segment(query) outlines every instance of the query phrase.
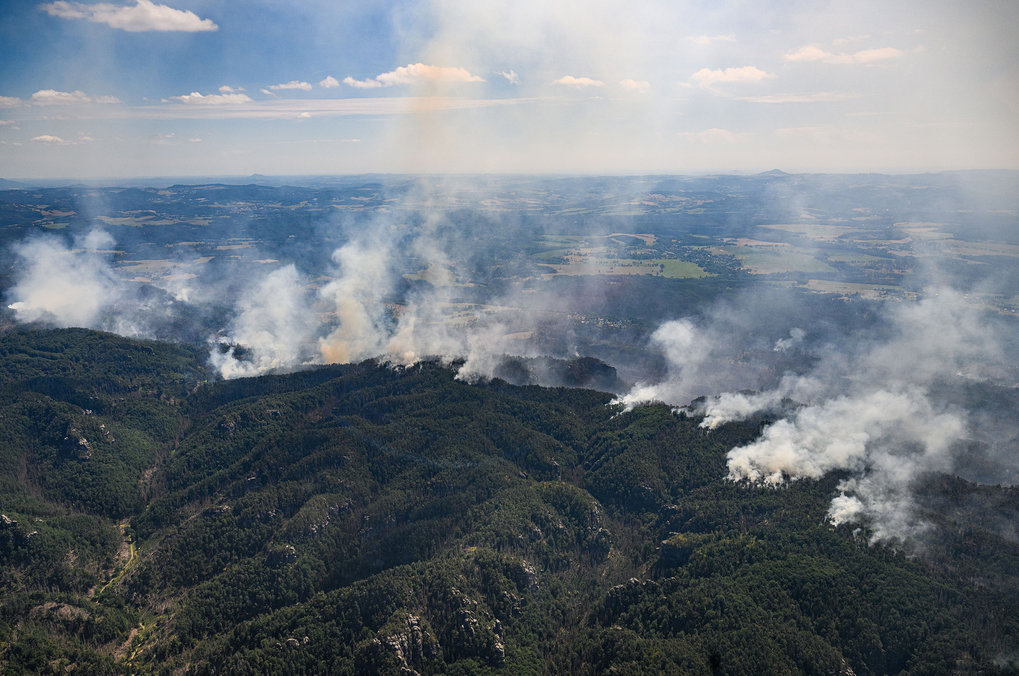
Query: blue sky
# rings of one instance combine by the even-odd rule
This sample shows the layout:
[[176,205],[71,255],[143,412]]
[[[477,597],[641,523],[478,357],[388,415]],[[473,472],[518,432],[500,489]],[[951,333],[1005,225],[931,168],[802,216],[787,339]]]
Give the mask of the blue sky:
[[1019,56],[1012,31],[1019,22],[1019,2],[645,2],[448,0],[368,3],[199,0],[132,0],[104,3],[7,1],[0,31],[0,170],[6,178],[393,172],[690,173],[718,171],[928,171],[977,168],[1019,168]]

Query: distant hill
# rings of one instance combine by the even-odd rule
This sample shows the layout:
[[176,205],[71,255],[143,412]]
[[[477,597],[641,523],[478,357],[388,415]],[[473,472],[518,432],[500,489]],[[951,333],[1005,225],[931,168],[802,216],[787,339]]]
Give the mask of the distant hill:
[[[0,666],[4,673],[54,672],[343,673],[1004,673],[1016,665],[1019,551],[1013,539],[978,516],[1016,514],[1019,492],[935,476],[925,486],[925,504],[949,503],[919,557],[866,544],[866,534],[829,526],[824,517],[838,478],[798,481],[780,490],[735,485],[725,480],[725,451],[756,436],[761,419],[708,432],[662,405],[621,413],[604,392],[491,383],[467,386],[436,362],[396,370],[368,362],[230,382],[211,381],[199,350],[79,330],[12,331],[0,336]],[[613,377],[598,361],[569,366],[520,362],[509,368],[521,377],[541,365],[579,379]]]

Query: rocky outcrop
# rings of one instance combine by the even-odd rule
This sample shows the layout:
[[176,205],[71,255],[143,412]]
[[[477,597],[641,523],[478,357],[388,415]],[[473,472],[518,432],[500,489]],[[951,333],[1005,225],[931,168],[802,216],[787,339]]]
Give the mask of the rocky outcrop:
[[375,637],[359,645],[355,655],[355,665],[358,673],[369,674],[385,674],[398,673],[407,675],[416,674],[429,663],[440,659],[442,655],[441,647],[437,639],[420,617],[410,613],[396,613],[378,633]]
[[449,641],[449,651],[455,658],[478,657],[496,668],[505,664],[505,650],[502,623],[498,620],[485,620],[478,603],[454,587],[451,591],[453,607],[453,619]]
[[74,425],[69,425],[61,444],[61,450],[63,454],[74,459],[85,461],[92,459],[93,448],[90,443],[83,435],[80,429]]

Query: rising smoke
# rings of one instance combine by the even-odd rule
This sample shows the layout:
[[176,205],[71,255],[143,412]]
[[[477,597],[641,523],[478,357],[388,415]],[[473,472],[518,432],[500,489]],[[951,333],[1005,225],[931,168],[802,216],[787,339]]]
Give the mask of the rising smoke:
[[[872,541],[907,540],[925,528],[912,504],[913,485],[927,473],[960,471],[965,443],[977,439],[994,446],[998,459],[1013,468],[1008,431],[976,428],[965,401],[945,395],[951,383],[1014,387],[1014,367],[1004,350],[1002,329],[984,310],[949,288],[931,288],[920,301],[886,303],[878,322],[871,330],[810,345],[814,366],[801,372],[785,372],[769,386],[747,379],[751,391],[721,391],[701,377],[706,371],[718,374],[717,382],[731,381],[742,345],[723,336],[735,309],[731,306],[701,327],[689,319],[665,323],[653,336],[670,361],[670,377],[660,383],[639,386],[618,400],[626,406],[654,400],[683,405],[690,414],[703,416],[701,427],[709,429],[764,413],[778,418],[753,442],[728,452],[728,479],[777,486],[794,480],[819,478],[832,471],[848,471],[852,476],[841,483],[827,515],[833,524],[856,523],[869,525]],[[780,351],[803,348],[807,332],[795,328],[773,348]]]
[[[705,305],[679,311],[650,335],[650,351],[660,353],[667,370],[665,377],[638,384],[617,400],[626,406],[661,400],[700,417],[705,430],[764,414],[774,420],[754,442],[728,452],[728,479],[776,486],[836,472],[849,473],[830,504],[830,522],[868,525],[873,541],[906,540],[925,528],[913,504],[913,485],[929,472],[952,472],[978,480],[1016,481],[1013,452],[1019,433],[1007,417],[990,412],[979,388],[1015,391],[1015,346],[1004,339],[1008,330],[964,293],[933,283],[925,286],[918,300],[863,304],[869,311],[840,323],[803,307],[804,299],[820,297],[758,284]],[[226,274],[176,275],[141,284],[115,265],[114,238],[100,229],[71,240],[52,235],[29,239],[16,247],[18,276],[6,299],[17,320],[59,326],[86,326],[134,336],[180,339],[197,324],[210,348],[210,364],[224,379],[287,371],[318,364],[372,359],[403,365],[432,357],[457,366],[457,377],[469,383],[506,375],[507,358],[572,358],[582,353],[563,320],[574,300],[540,285],[531,286],[519,271],[506,277],[516,280],[483,288],[460,270],[493,263],[472,260],[478,253],[451,212],[450,187],[421,184],[404,196],[407,209],[380,210],[368,220],[340,225],[347,230],[325,269],[303,269],[304,261],[278,264],[266,274],[233,268]],[[564,384],[540,363],[526,382]],[[603,295],[605,280],[592,276],[590,295]],[[834,300],[834,314],[845,313],[845,304]]]
[[[515,286],[482,287],[455,272],[463,266],[473,267],[476,253],[450,218],[447,205],[456,199],[446,195],[457,186],[417,186],[400,199],[414,206],[377,213],[370,219],[336,225],[345,234],[323,269],[303,269],[308,260],[278,263],[274,268],[223,263],[220,268],[194,263],[197,253],[180,252],[173,273],[133,277],[135,265],[117,264],[114,237],[101,229],[71,240],[55,235],[32,237],[17,246],[16,282],[5,295],[16,320],[60,327],[79,326],[110,331],[134,337],[193,340],[198,331],[210,347],[210,365],[223,378],[247,377],[329,363],[344,363],[372,359],[406,366],[426,358],[458,363],[458,378],[471,382],[493,378],[506,357],[577,356],[568,341],[557,346],[554,354],[529,339],[564,300]],[[537,372],[533,381],[557,385],[553,375]]]
[[8,306],[17,321],[34,322],[60,327],[89,327],[133,337],[181,338],[181,332],[174,326],[185,307],[179,298],[187,294],[177,280],[168,280],[166,288],[144,286],[129,281],[111,265],[116,240],[108,233],[97,229],[75,237],[70,241],[51,235],[32,238],[14,246],[19,274],[15,283],[7,292]]

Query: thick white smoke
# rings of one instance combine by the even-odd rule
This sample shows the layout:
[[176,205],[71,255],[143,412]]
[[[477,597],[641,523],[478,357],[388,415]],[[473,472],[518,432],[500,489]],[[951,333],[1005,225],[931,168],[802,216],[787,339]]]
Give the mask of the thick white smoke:
[[16,283],[8,292],[8,304],[17,321],[101,329],[136,337],[182,337],[173,332],[197,330],[189,324],[200,314],[211,349],[210,364],[223,378],[247,377],[323,363],[341,363],[372,359],[405,365],[424,359],[465,360],[458,377],[472,382],[493,377],[504,355],[537,356],[526,340],[545,303],[533,293],[524,298],[515,292],[488,299],[460,280],[456,268],[473,253],[463,249],[462,235],[448,220],[446,206],[452,199],[420,186],[407,198],[417,209],[398,211],[406,220],[386,211],[359,227],[331,256],[332,266],[305,280],[294,265],[285,265],[259,276],[261,268],[233,266],[225,272],[202,268],[187,260],[177,262],[187,274],[166,275],[144,282],[135,280],[133,266],[115,266],[114,238],[99,229],[70,242],[57,236],[35,237],[17,245]]
[[[319,322],[309,303],[308,293],[294,265],[288,265],[272,271],[258,284],[247,291],[238,301],[238,312],[228,333],[217,341],[210,358],[212,364],[224,378],[252,376],[271,371],[291,369],[303,363],[311,362],[314,356],[309,349],[319,328]],[[246,352],[242,357],[237,354],[239,348]]]
[[102,328],[103,312],[125,293],[123,283],[112,273],[106,252],[114,246],[113,238],[103,231],[94,230],[76,241],[72,247],[58,237],[41,237],[18,244],[14,249],[24,266],[22,275],[8,294],[9,306],[19,321],[47,323],[59,327],[80,326]]
[[[953,471],[959,444],[972,434],[967,413],[961,406],[937,398],[934,387],[956,380],[1001,382],[1009,368],[996,334],[978,307],[952,289],[932,289],[920,302],[887,304],[883,330],[815,348],[822,359],[806,373],[787,373],[775,386],[756,392],[723,392],[701,389],[700,373],[707,365],[719,365],[718,354],[726,349],[727,341],[706,345],[706,336],[720,337],[714,327],[697,328],[689,321],[669,322],[654,335],[670,362],[670,380],[636,389],[619,401],[630,406],[642,400],[658,400],[679,404],[698,395],[710,395],[686,409],[704,417],[701,426],[708,429],[765,412],[783,415],[753,442],[728,452],[729,479],[774,485],[805,478],[818,478],[832,471],[849,471],[853,477],[841,483],[828,515],[832,523],[865,523],[870,527],[873,541],[908,538],[923,529],[912,506],[912,485],[923,473]],[[789,340],[800,343],[804,335],[791,330]],[[781,348],[793,347],[782,339]],[[683,382],[692,373],[696,380]]]
[[390,293],[392,281],[390,243],[382,240],[370,243],[355,239],[334,252],[333,259],[339,268],[339,276],[321,289],[321,296],[335,319],[336,326],[328,335],[320,340],[321,357],[327,363],[344,363],[377,356],[382,353],[387,333],[386,309],[383,300]]

